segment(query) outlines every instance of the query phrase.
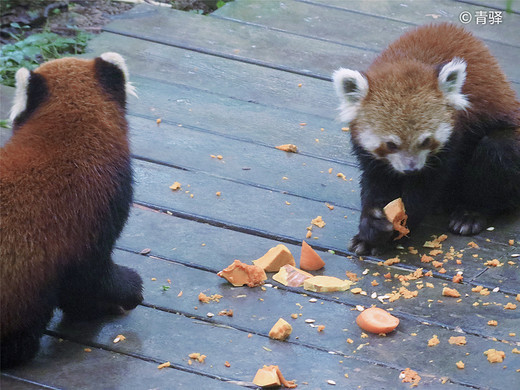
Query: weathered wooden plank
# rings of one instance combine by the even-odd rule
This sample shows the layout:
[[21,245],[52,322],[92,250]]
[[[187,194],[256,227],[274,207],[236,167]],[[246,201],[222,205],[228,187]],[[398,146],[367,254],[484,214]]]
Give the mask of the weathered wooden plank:
[[520,7],[518,3],[514,1],[504,0],[496,0],[492,1],[486,0],[454,0],[463,4],[469,4],[477,6],[481,9],[483,7],[495,9],[500,10],[506,10],[511,9],[513,12],[520,13]]
[[[171,260],[181,264],[211,272],[211,276],[196,277],[197,282],[180,277],[174,272],[158,271],[152,267],[135,263],[130,266],[142,269],[142,275],[150,278],[157,277],[157,283],[150,284],[150,291],[156,291],[169,277],[172,281],[173,297],[181,290],[187,290],[192,283],[195,289],[211,289],[212,283],[227,285],[224,281],[214,277],[215,273],[229,265],[235,259],[239,259],[247,263],[263,255],[269,249],[279,243],[278,241],[224,229],[145,210],[134,208],[129,222],[118,242],[118,247],[138,254],[145,248],[151,249],[150,256]],[[455,284],[436,277],[427,277],[420,280],[412,280],[409,290],[418,290],[418,299],[401,299],[385,305],[404,315],[454,328],[461,327],[465,332],[511,340],[509,333],[514,331],[518,324],[520,311],[504,311],[503,305],[513,300],[501,291],[485,296],[472,292],[473,283]],[[368,295],[355,295],[348,293],[314,294],[327,301],[340,302],[351,308],[359,304],[367,306],[380,302],[371,297],[373,293],[384,295],[400,288],[401,284],[393,274],[409,274],[407,270],[395,266],[388,267],[326,252],[319,252],[326,263],[325,268],[315,273],[345,278],[345,271],[355,272],[360,280],[356,286],[366,291]],[[458,289],[462,295],[462,302],[457,302],[452,298],[443,297],[440,292],[445,285]],[[300,245],[286,244],[299,265]],[[489,319],[500,319],[500,328],[486,326]],[[425,282],[431,283],[435,286],[416,289],[416,283],[423,284]],[[389,281],[383,275],[392,271],[392,277]],[[467,282],[471,280],[468,272],[464,274]],[[147,231],[155,231],[154,235],[143,234]],[[501,305],[490,304],[482,305],[486,302],[495,302]],[[299,288],[289,291],[302,292]],[[377,286],[372,285],[373,280],[377,282]],[[520,293],[517,285],[515,293]],[[489,289],[493,289],[496,285],[491,285]],[[473,306],[476,301],[480,305]]]
[[23,378],[18,378],[9,376],[3,373],[0,377],[0,388],[12,390],[33,390],[40,389],[54,390],[55,388],[44,386],[28,381]]
[[[248,338],[248,332],[240,331],[230,327],[215,325],[209,322],[146,307],[139,306],[127,315],[109,320],[105,319],[87,323],[70,324],[62,321],[59,315],[54,318],[51,325],[52,331],[67,339],[84,341],[89,344],[102,346],[123,354],[137,354],[159,361],[169,361],[177,366],[228,380],[251,382],[258,368],[265,364],[278,364],[287,379],[297,379],[299,383],[308,382],[310,388],[319,388],[326,385],[327,379],[356,386],[363,384],[369,379],[373,386],[378,387],[383,383],[397,386],[400,382],[398,369],[379,366],[355,359],[348,359],[338,355],[332,355],[322,350],[291,343],[275,342],[262,335],[254,335]],[[197,352],[207,356],[204,363],[195,362],[188,365],[188,354]],[[111,341],[119,334],[124,334],[127,339],[114,345]],[[348,379],[343,376],[346,371],[350,374]],[[230,361],[230,367],[225,366],[225,361]],[[155,366],[150,370],[159,371]],[[319,360],[320,364],[313,364]],[[339,363],[340,360],[348,363]]]
[[[353,294],[349,291],[328,294],[310,293],[300,288],[286,288],[271,279],[267,281],[277,287],[264,289],[234,288],[216,275],[218,268],[211,270],[199,270],[152,256],[144,257],[121,251],[116,251],[116,260],[139,271],[145,283],[145,301],[147,305],[195,316],[206,316],[207,312],[217,313],[226,309],[234,309],[233,318],[220,316],[213,318],[218,322],[256,333],[266,334],[280,316],[293,323],[297,342],[334,351],[343,351],[345,338],[359,339],[361,331],[355,324],[355,319],[359,313],[354,309],[358,304],[367,307],[374,305],[390,310],[403,320],[396,335],[391,336],[397,339],[405,336],[410,327],[420,331],[418,340],[423,340],[425,329],[440,327],[445,334],[460,329],[464,332],[481,337],[496,338],[513,343],[520,342],[520,335],[510,336],[517,328],[520,315],[516,310],[503,310],[503,305],[515,299],[500,293],[493,293],[487,298],[471,291],[471,285],[450,283],[434,278],[427,278],[411,282],[410,290],[415,290],[415,284],[431,283],[435,286],[420,289],[417,298],[399,300],[383,304],[370,296],[375,291],[379,296],[399,289],[403,284],[393,275],[407,275],[407,272],[356,261],[351,261],[329,255],[322,256],[327,261],[325,270],[313,273],[345,278],[345,270],[358,274],[359,280],[353,287],[361,287],[368,295]],[[317,324],[323,322],[329,330],[326,337],[320,339],[316,337],[316,330],[303,321],[307,318],[315,319]],[[198,302],[199,292],[224,295],[221,302],[208,304]],[[463,295],[460,301],[442,296],[441,291],[444,285],[457,289]],[[487,321],[500,318],[500,327],[487,326]],[[289,320],[291,313],[303,314],[295,321]],[[299,255],[299,247],[288,246],[295,256]],[[381,274],[392,271],[392,279],[386,280]],[[314,306],[309,300],[311,296],[320,299]],[[200,235],[195,230],[192,235],[196,238]],[[233,254],[232,249],[227,251],[231,259]],[[245,263],[250,263],[252,259],[242,259]],[[162,290],[164,285],[171,287],[166,291]],[[422,349],[419,342],[413,348]],[[375,279],[380,286],[371,285]],[[366,269],[370,270],[366,276],[362,274]],[[388,354],[401,354],[397,350]],[[479,302],[479,306],[473,306],[474,302]],[[481,306],[485,301],[491,304]],[[182,260],[174,256],[176,262]],[[189,259],[193,264],[197,259]],[[181,290],[183,296],[177,297]]]
[[[359,208],[358,169],[354,167],[313,158],[297,153],[289,153],[278,150],[271,146],[263,146],[253,143],[235,140],[162,122],[159,127],[154,121],[136,117],[130,117],[133,154],[141,158],[157,161],[190,170],[200,171],[231,180],[297,196],[349,207]],[[346,180],[337,176],[338,172],[346,175]],[[282,143],[299,142],[293,139]],[[221,160],[212,156],[223,156]],[[305,130],[301,130],[302,137]],[[159,149],[156,145],[163,145]],[[223,193],[224,197],[230,194]]]
[[375,50],[360,49],[355,46],[304,38],[294,35],[281,33],[274,30],[228,20],[217,19],[159,7],[140,5],[127,12],[104,28],[108,32],[132,36],[138,38],[224,57],[239,61],[252,62],[279,69],[328,79],[332,71],[345,63],[345,58],[348,58],[348,65],[357,68],[365,67],[376,55]]
[[[425,14],[436,15],[441,12],[435,2],[418,1],[414,8],[413,3],[391,2],[336,1],[337,6],[331,7],[328,0],[319,3],[312,1],[278,1],[258,2],[254,1],[236,1],[215,14],[220,17],[234,19],[309,37],[324,39],[335,42],[365,47],[379,51],[383,49],[391,42],[415,25],[434,22],[445,21],[460,23],[458,19],[460,12],[443,12],[447,17],[435,19]],[[520,71],[515,63],[519,42],[512,37],[520,35],[520,18],[516,15],[508,15],[503,17],[508,23],[495,26],[476,26],[468,28],[478,35],[480,31],[489,31],[487,37],[493,36],[493,41],[486,42],[492,52],[497,58],[508,77],[518,83],[520,82]],[[411,14],[410,21],[405,22],[388,18],[391,9],[396,14]],[[473,8],[466,4],[451,3],[462,10]],[[507,34],[511,34],[511,40],[503,44],[506,27]],[[427,19],[423,22],[417,23],[416,19],[420,19],[416,13]],[[429,4],[434,11],[427,11]]]
[[[178,215],[223,225],[236,230],[244,231],[289,242],[300,242],[305,236],[312,219],[321,214],[327,225],[321,229],[314,227],[313,236],[318,240],[312,240],[318,247],[346,253],[347,242],[357,231],[359,212],[355,210],[355,205],[350,209],[339,206],[330,211],[324,203],[265,189],[219,179],[201,172],[192,172],[174,169],[142,161],[135,161],[136,180],[135,197],[136,201],[160,209],[168,210]],[[450,278],[458,271],[463,269],[469,279],[474,277],[486,268],[483,263],[471,260],[472,250],[468,249],[464,252],[464,266],[451,261],[444,264]],[[487,242],[483,239],[473,238],[481,247],[479,255],[500,258],[506,257],[511,249],[506,245]],[[432,227],[426,224],[412,235],[411,241],[406,244],[420,248],[425,241],[430,239]],[[446,249],[451,244],[457,251],[466,248],[469,241],[468,237],[450,236],[450,240],[444,243]],[[416,255],[405,254],[401,256],[403,264],[412,264],[422,267],[419,255],[429,252],[429,248]],[[183,185],[181,190],[174,192],[168,188],[175,180]],[[216,196],[216,192],[221,192],[221,196]],[[431,263],[425,268],[433,267]],[[393,254],[386,254],[387,258]]]
[[[370,24],[360,25],[363,27],[355,30],[366,32],[366,25],[383,24],[391,26],[393,21],[410,25],[418,25],[443,22],[449,22],[462,25],[480,38],[494,42],[503,43],[519,47],[520,43],[516,38],[520,32],[520,18],[515,14],[502,13],[502,23],[492,24],[486,20],[486,24],[477,24],[475,16],[478,11],[488,12],[496,8],[496,4],[489,9],[491,3],[479,5],[449,0],[410,0],[402,2],[380,0],[367,2],[362,0],[293,0],[307,6],[308,14],[315,17],[319,15],[330,15],[326,12],[348,11],[352,16],[344,16],[345,19],[373,20]],[[240,20],[249,21],[255,21],[249,15],[256,8],[256,17],[264,22],[267,18],[264,13],[265,8],[269,12],[281,2],[271,1],[268,7],[260,2],[253,0],[239,0],[217,11],[212,15],[234,17]],[[300,8],[291,1],[284,1],[285,9],[289,9],[295,13],[299,13]],[[471,16],[471,22],[465,24],[459,19],[461,12],[468,12]],[[508,35],[504,36],[504,32],[507,28]],[[300,30],[290,30],[298,33]],[[246,16],[241,16],[244,11]],[[358,23],[352,26],[357,27]]]
[[[159,44],[109,33],[105,34],[92,40],[89,46],[93,52],[89,56],[98,55],[104,52],[116,50],[125,58],[131,74],[154,78],[159,81],[173,81],[179,84],[237,99],[258,103],[272,107],[277,107],[332,119],[336,117],[337,100],[331,82],[316,79],[255,65],[239,62]],[[299,83],[305,84],[306,88],[298,88]]]
[[[312,115],[312,114],[292,111],[240,100],[165,81],[130,75],[137,88],[140,99],[129,98],[129,113],[155,120],[160,118],[166,125],[185,126],[212,134],[217,134],[229,139],[247,141],[262,147],[267,146],[271,147],[288,143],[296,144],[301,154],[342,162],[352,163],[354,159],[351,153],[350,135],[341,129],[341,124],[334,120]],[[135,136],[139,136],[142,129],[136,126]],[[305,84],[300,88],[308,88]]]
[[[128,389],[179,388],[191,388],[195,387],[217,389],[237,389],[239,386],[194,373],[172,368],[168,368],[160,370],[156,367],[163,361],[150,361],[88,345],[62,340],[49,336],[43,336],[42,345],[38,354],[33,360],[26,365],[4,371],[4,373],[37,383],[35,388],[68,389]],[[88,322],[82,323],[82,327],[86,329],[85,338],[95,333],[95,329]],[[132,356],[140,352],[137,350],[129,351]],[[110,347],[110,339],[103,347]],[[133,335],[138,337],[142,331],[138,331]],[[2,389],[3,385],[4,376],[2,376]],[[90,351],[84,351],[88,347]]]

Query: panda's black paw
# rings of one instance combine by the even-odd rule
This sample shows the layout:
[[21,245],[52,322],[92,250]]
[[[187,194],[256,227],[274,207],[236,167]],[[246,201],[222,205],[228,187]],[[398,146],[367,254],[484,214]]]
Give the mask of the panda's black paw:
[[473,235],[477,234],[483,230],[484,230],[487,224],[487,218],[484,214],[474,211],[458,210],[453,212],[450,217],[449,228],[452,232],[457,234],[466,236]]

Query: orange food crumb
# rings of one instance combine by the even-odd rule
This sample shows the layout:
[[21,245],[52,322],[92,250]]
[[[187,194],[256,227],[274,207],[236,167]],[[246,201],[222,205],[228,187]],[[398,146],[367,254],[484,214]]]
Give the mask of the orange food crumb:
[[490,260],[484,263],[487,267],[500,267],[504,264],[502,263],[500,263],[498,259],[492,259],[494,260]]
[[387,279],[391,279],[392,277],[390,272],[387,272],[389,273],[383,275],[384,278]]
[[221,316],[226,316],[233,317],[234,312],[233,311],[232,309],[225,309],[227,310],[223,310],[219,311],[218,315]]
[[207,356],[199,353],[191,353],[188,355],[190,359],[195,360],[196,360],[200,363],[204,363],[205,360]]
[[466,345],[466,337],[464,336],[453,336],[449,338],[448,343],[454,345]]
[[231,365],[229,362],[230,361],[225,361],[224,365],[226,365],[224,366],[229,368]]
[[428,347],[432,347],[438,345],[440,342],[437,335],[433,335],[433,337],[432,338],[428,340]]
[[163,119],[160,118],[156,119],[156,121],[157,125],[161,125],[159,124],[163,121],[161,120]]
[[372,287],[373,285],[374,287],[379,285],[379,283],[375,280],[374,279],[371,283]]
[[219,302],[219,301],[223,296],[219,294],[214,294],[210,296],[205,295],[203,292],[200,292],[198,298],[199,301],[203,303],[208,303],[211,301]]
[[293,144],[283,144],[285,145],[280,145],[275,147],[276,149],[281,150],[287,152],[293,153],[297,153],[298,151],[297,146]]
[[457,368],[459,369],[463,369],[465,368],[465,364],[461,361],[459,361],[455,363]]
[[469,241],[467,245],[471,247],[472,248],[478,249],[480,248],[479,245],[472,241],[470,243]]
[[311,224],[316,226],[320,228],[322,228],[327,224],[323,221],[322,216],[317,216],[316,218],[312,219]]
[[443,253],[443,251],[438,249],[434,249],[429,252],[429,254],[432,256],[436,256]]
[[317,330],[319,331],[317,332],[322,332],[325,328],[325,326],[323,325],[318,325]]
[[461,274],[456,274],[455,276],[454,274],[452,281],[455,283],[461,283],[463,280],[463,275]]
[[400,376],[399,376],[403,383],[412,383],[411,387],[417,387],[421,379],[417,372],[409,368],[406,368],[405,370],[401,372]]
[[346,270],[346,275],[350,281],[355,282],[359,281],[359,279],[356,273],[351,272],[347,271]]
[[253,265],[249,265],[242,262],[238,260],[234,260],[232,264],[223,270],[218,273],[217,275],[227,280],[236,287],[246,284],[250,287],[255,287],[263,284],[267,277],[264,270],[260,267]]
[[166,367],[170,367],[171,365],[172,364],[168,361],[166,362],[161,364],[157,366],[158,369],[162,369]]
[[259,369],[256,374],[252,382],[258,386],[265,387],[281,386],[281,385],[287,388],[297,388],[295,381],[287,381],[283,376],[278,366],[274,365],[267,366],[264,364],[263,368]]
[[429,256],[425,254],[421,256],[421,262],[426,263],[432,262],[433,261],[433,257]]
[[168,187],[174,191],[179,190],[181,187],[181,183],[177,182],[173,182],[175,183]]
[[515,241],[512,239],[511,238],[508,242],[508,243],[510,246],[514,245]]
[[493,349],[489,349],[484,352],[484,356],[485,354],[487,356],[487,360],[491,363],[502,363],[505,357],[505,353],[504,351],[500,351]]
[[441,268],[443,266],[443,262],[437,261],[434,260],[432,263],[433,266],[437,268]]
[[383,262],[383,263],[385,266],[389,266],[400,262],[400,260],[399,256],[395,256],[397,257],[391,258],[389,259]]
[[442,295],[444,296],[453,297],[457,298],[461,296],[459,292],[455,289],[453,289],[448,287],[444,287],[442,291]]
[[510,302],[508,302],[504,307],[504,309],[513,310],[515,310],[517,307],[517,305]]

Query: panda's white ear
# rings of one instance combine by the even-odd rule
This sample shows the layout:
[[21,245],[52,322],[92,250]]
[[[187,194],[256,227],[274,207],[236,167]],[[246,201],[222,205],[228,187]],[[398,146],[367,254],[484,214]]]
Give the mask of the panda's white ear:
[[125,85],[126,93],[134,96],[138,98],[136,91],[135,86],[132,85],[129,80],[129,74],[127,66],[124,59],[120,54],[113,52],[107,52],[102,54],[101,54],[100,58],[107,62],[112,64],[116,66],[123,72],[125,79]]
[[355,118],[362,99],[366,96],[369,87],[367,78],[360,73],[360,72],[348,69],[340,68],[333,73],[333,81],[335,89],[341,103],[339,110],[340,110],[340,119],[345,122],[350,122]]
[[27,106],[28,93],[28,89],[30,76],[30,71],[25,68],[21,68],[15,73],[16,88],[13,103],[9,117],[9,119],[12,123],[22,112],[24,112]]
[[455,58],[453,60],[443,66],[439,71],[438,80],[439,87],[445,96],[449,104],[457,110],[462,110],[469,107],[470,103],[465,94],[462,94],[462,89],[466,76],[466,63],[463,59]]

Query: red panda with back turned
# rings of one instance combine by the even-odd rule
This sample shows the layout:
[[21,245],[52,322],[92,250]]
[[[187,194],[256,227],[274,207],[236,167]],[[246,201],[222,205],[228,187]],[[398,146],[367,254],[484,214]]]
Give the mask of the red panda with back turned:
[[114,264],[110,254],[127,219],[132,198],[132,177],[125,111],[127,92],[133,93],[124,59],[119,54],[106,53],[93,60],[67,58],[51,61],[32,71],[22,68],[16,74],[17,87],[11,116],[14,133],[0,153],[0,185],[1,367],[5,368],[25,362],[37,353],[40,338],[56,307],[61,308],[69,318],[88,319],[132,309],[142,302],[142,280],[134,270]]
[[362,209],[358,234],[351,240],[350,249],[359,255],[378,253],[390,242],[393,234],[392,224],[386,220],[382,208],[395,198],[402,197],[409,217],[408,224],[413,230],[429,211],[440,205],[444,206],[450,214],[449,228],[452,232],[463,235],[474,235],[484,229],[491,218],[506,211],[520,206],[520,105],[508,81],[484,43],[462,28],[449,24],[437,24],[417,28],[405,34],[383,51],[364,73],[342,68],[333,73],[333,82],[341,103],[339,119],[350,123],[353,148],[361,167],[361,197]]

